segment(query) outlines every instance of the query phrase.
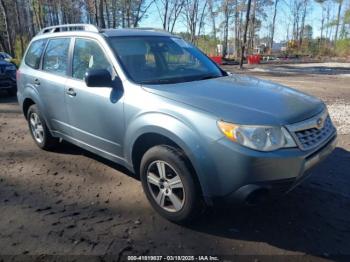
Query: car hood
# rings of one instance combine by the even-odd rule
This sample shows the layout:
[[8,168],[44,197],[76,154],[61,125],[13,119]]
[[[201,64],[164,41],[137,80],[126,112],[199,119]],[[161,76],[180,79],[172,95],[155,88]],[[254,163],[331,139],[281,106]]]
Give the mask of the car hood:
[[241,124],[282,125],[296,123],[312,117],[323,110],[325,106],[322,101],[314,97],[293,89],[278,84],[252,77],[244,76],[235,75],[205,80],[172,84],[154,85],[149,85],[143,86],[147,91],[179,102],[184,103],[211,113],[220,119],[230,122]]
[[0,66],[6,66],[11,65],[13,64],[5,60],[0,60]]

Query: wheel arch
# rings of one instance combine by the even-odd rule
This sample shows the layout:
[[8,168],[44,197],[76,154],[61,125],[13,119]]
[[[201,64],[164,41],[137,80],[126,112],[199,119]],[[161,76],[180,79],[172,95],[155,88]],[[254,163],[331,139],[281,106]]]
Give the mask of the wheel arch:
[[203,194],[201,184],[197,173],[194,167],[190,158],[186,153],[184,149],[171,139],[164,135],[157,133],[152,132],[148,132],[141,135],[137,138],[133,145],[132,150],[132,163],[135,173],[139,176],[140,163],[144,154],[152,147],[160,145],[164,145],[172,147],[178,150],[185,160],[186,164],[194,178],[197,185],[200,190],[201,194]]
[[34,105],[35,104],[36,104],[34,100],[30,98],[25,98],[23,102],[22,108],[22,112],[23,112],[25,118],[27,118],[28,111],[30,106]]
[[19,97],[19,102],[21,106],[22,111],[26,119],[29,107],[34,104],[39,108],[41,115],[44,119],[46,124],[49,128],[51,131],[51,124],[48,120],[47,115],[44,109],[43,102],[40,98],[38,92],[34,87],[28,86],[23,90],[23,92]]
[[214,174],[216,173],[211,171],[214,166],[211,162],[211,160],[205,146],[203,146],[199,137],[194,130],[185,125],[185,124],[172,116],[166,115],[151,114],[142,119],[135,120],[126,131],[126,137],[124,147],[125,157],[131,168],[138,176],[139,173],[140,162],[144,153],[150,148],[154,146],[163,144],[175,147],[184,153],[188,161],[189,167],[193,173],[199,185],[204,198],[211,195],[210,190],[210,182],[211,178],[208,177],[208,173]]

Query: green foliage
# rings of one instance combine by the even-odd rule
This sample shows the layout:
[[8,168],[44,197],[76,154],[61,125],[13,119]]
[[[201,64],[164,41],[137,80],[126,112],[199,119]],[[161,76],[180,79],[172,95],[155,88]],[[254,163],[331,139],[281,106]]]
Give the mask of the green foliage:
[[21,48],[21,43],[19,38],[18,36],[15,40],[14,50],[15,52],[15,57],[21,59],[22,55]]
[[341,56],[349,56],[350,54],[350,39],[341,39],[337,41],[335,47],[335,51],[336,55]]
[[197,39],[196,44],[196,46],[202,50],[205,53],[209,55],[216,55],[217,46],[218,42],[217,40],[210,36],[204,35],[206,36],[201,36]]
[[344,20],[345,25],[346,24],[350,24],[350,7],[349,9],[345,11],[344,18],[343,17]]
[[14,64],[14,66],[15,64],[17,68],[18,68],[21,62],[21,60],[19,59],[13,58],[13,60],[12,58],[10,62]]

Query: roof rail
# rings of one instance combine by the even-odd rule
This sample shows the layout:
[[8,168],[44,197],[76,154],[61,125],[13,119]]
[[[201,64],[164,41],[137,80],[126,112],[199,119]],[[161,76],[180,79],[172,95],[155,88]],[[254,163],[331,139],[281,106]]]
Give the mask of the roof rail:
[[165,32],[169,32],[161,28],[144,27],[136,27],[134,28],[127,28],[130,29],[143,30],[148,31],[152,31]]
[[76,31],[80,30],[85,31],[96,32],[96,33],[100,32],[100,30],[97,26],[90,24],[66,24],[62,25],[59,25],[47,27],[42,29],[38,34],[38,35],[50,33],[54,33],[64,31]]

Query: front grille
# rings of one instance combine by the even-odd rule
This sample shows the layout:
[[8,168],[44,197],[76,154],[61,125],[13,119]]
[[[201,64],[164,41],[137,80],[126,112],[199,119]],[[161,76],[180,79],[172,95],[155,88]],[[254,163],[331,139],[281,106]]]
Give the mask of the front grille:
[[299,130],[294,132],[294,136],[297,140],[299,147],[303,150],[308,150],[313,148],[319,145],[320,144],[332,135],[335,131],[335,129],[329,116],[328,114],[327,116],[324,120],[324,122],[323,127],[320,128],[314,127],[302,130]]

